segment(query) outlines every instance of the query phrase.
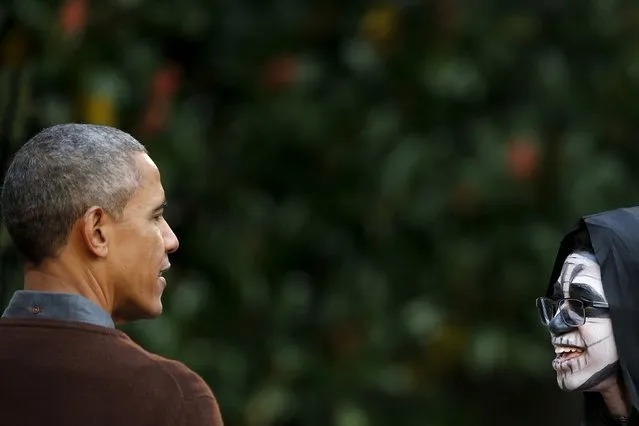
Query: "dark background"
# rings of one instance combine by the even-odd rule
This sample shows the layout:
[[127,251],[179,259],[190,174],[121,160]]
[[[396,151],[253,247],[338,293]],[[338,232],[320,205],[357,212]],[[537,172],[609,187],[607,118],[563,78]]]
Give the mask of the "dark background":
[[[639,125],[639,3],[618,1],[519,1],[408,0],[383,2],[318,0],[169,0],[69,1],[5,0],[0,1],[0,151],[4,172],[9,156],[42,127],[69,121],[106,124],[125,129],[145,144],[160,167],[169,202],[167,217],[181,240],[165,295],[165,312],[160,318],[124,327],[145,348],[184,362],[205,377],[218,398],[228,426],[577,425],[580,397],[558,392],[550,364],[553,354],[546,331],[537,323],[534,298],[543,293],[560,237],[581,214],[637,204],[639,145],[635,142]],[[0,238],[4,304],[22,280],[5,231]]]

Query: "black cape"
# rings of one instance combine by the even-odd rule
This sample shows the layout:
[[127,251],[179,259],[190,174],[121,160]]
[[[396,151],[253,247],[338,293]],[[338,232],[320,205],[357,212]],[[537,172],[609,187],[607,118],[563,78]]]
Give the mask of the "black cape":
[[[609,211],[582,217],[577,224],[562,240],[551,274],[547,291],[547,298],[552,295],[553,286],[560,274],[564,261],[571,251],[572,236],[578,231],[586,229],[590,237],[596,258],[600,266],[604,291],[609,304],[613,331],[619,356],[622,380],[633,408],[629,425],[639,425],[639,360],[639,206]],[[598,393],[585,392],[585,413],[583,425],[589,426],[612,425],[620,424],[608,417],[605,405]]]

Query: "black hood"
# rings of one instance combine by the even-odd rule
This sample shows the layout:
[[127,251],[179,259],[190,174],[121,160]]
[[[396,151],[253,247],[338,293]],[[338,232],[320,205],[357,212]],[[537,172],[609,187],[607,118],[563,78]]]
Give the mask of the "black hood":
[[[574,228],[562,239],[547,288],[547,298],[552,296],[553,286],[560,274],[564,261],[572,250],[572,240],[575,233],[586,228],[588,232],[596,258],[600,266],[604,291],[609,304],[613,331],[619,356],[622,378],[635,411],[639,409],[639,239],[639,207],[623,208],[582,217]],[[594,402],[593,395],[587,395],[585,403]],[[606,424],[595,422],[587,422],[585,424]],[[586,406],[586,414],[590,411]]]

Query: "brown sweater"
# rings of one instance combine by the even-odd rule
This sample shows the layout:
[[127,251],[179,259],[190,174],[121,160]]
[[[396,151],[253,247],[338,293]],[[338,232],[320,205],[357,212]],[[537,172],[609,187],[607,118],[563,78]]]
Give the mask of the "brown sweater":
[[130,340],[128,336],[119,330],[86,324],[51,320],[2,318],[0,322],[0,426],[219,426],[223,424],[217,403],[207,384],[196,374],[180,363],[151,354]]

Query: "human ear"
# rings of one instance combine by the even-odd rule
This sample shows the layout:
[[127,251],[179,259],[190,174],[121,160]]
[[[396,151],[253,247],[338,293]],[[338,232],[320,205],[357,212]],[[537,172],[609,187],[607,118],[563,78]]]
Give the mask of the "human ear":
[[84,243],[89,251],[96,256],[101,258],[106,257],[108,250],[108,239],[106,230],[107,226],[108,216],[102,207],[95,206],[88,209],[82,217],[81,230]]

